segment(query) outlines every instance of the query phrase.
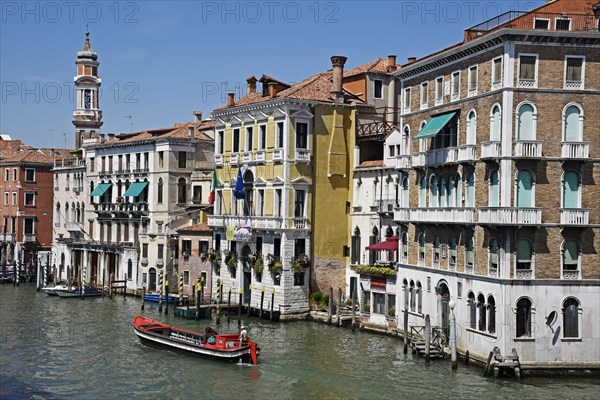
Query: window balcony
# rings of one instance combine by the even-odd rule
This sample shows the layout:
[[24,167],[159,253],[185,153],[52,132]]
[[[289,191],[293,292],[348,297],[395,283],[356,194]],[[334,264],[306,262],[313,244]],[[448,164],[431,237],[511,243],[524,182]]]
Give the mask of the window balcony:
[[524,208],[502,207],[491,207],[489,208],[480,208],[478,222],[479,224],[502,225],[539,225],[542,221],[542,208]]
[[578,269],[574,270],[565,270],[563,269],[562,273],[562,277],[563,279],[572,280],[581,279],[580,276],[580,272]]
[[426,164],[426,152],[418,152],[418,153],[414,155],[413,154],[411,158],[412,160],[412,166],[415,167],[424,167]]
[[561,142],[561,158],[568,159],[589,159],[589,142]]
[[474,274],[474,265],[472,264],[466,264],[464,267],[464,272],[468,274]]
[[459,162],[474,161],[476,160],[476,146],[471,144],[467,144],[469,145],[464,145],[458,146],[458,150],[457,155],[458,153],[457,161]]
[[537,88],[537,80],[533,79],[519,79],[518,82],[518,87],[521,88]]
[[265,163],[266,161],[266,154],[265,150],[258,150],[257,152],[256,150],[255,156],[254,158],[257,163]]
[[223,166],[223,155],[219,154],[218,154],[214,156],[215,165],[218,166]]
[[395,168],[404,169],[410,168],[410,164],[411,156],[409,155],[400,155],[395,157]]
[[308,229],[310,228],[309,221],[307,218],[294,218],[293,223],[294,221],[294,228],[297,229]]
[[481,159],[491,159],[489,158],[495,159],[501,156],[501,141],[487,141],[481,143],[481,150],[480,148],[481,155]]
[[589,223],[589,210],[585,209],[561,208],[560,211],[560,224],[566,226],[587,226]]
[[400,222],[402,223],[410,221],[410,209],[408,208],[404,208],[398,207],[394,209],[394,221]]
[[283,148],[275,148],[277,149],[273,149],[273,161],[283,161],[284,155],[284,153]]
[[242,156],[242,162],[245,163],[249,163],[253,161],[253,156],[252,152],[244,152]]
[[522,158],[542,158],[542,141],[534,140],[516,140],[514,150],[514,156]]
[[496,82],[492,82],[491,87],[491,89],[492,91],[501,89],[502,87],[502,82],[500,81]]
[[498,270],[496,266],[496,268],[492,267],[490,267],[488,272],[488,276],[490,277],[497,278],[498,276]]
[[134,169],[132,173],[135,175],[149,174],[149,169],[147,168],[136,168],[138,169]]
[[432,268],[435,269],[440,269],[440,263],[439,259],[437,260],[432,260]]
[[164,260],[162,259],[157,259],[156,262],[156,266],[160,268],[164,266]]
[[468,97],[473,97],[478,95],[478,88],[476,87],[474,88],[469,88],[468,91]]
[[239,163],[239,154],[235,153],[230,155],[230,165],[238,165]]
[[36,234],[29,234],[25,233],[23,236],[23,242],[27,243],[30,242],[36,242]]
[[0,242],[6,242],[11,243],[15,241],[15,234],[13,233],[0,233]]
[[[474,216],[475,212],[473,208],[457,208],[442,208],[410,208],[409,222],[413,223],[460,224],[474,224]],[[394,216],[394,220],[397,221],[396,216],[401,216],[395,212]]]
[[219,227],[223,228],[229,226],[247,226],[258,229],[282,229],[282,217],[264,216],[240,216],[218,215],[213,215],[208,217],[208,225],[211,227]]
[[582,90],[583,88],[583,82],[581,81],[565,81],[564,89],[569,90]]
[[456,263],[449,262],[448,266],[448,270],[451,271],[456,271]]
[[65,229],[70,232],[81,232],[81,228],[79,225],[79,224],[72,222],[66,222],[65,225]]
[[140,263],[142,266],[146,266],[148,265],[148,261],[147,257],[141,257],[140,259]]
[[297,148],[295,152],[295,159],[296,161],[305,162],[310,162],[310,150],[306,149],[299,149]]
[[531,269],[516,269],[515,276],[518,279],[532,279],[533,277],[533,270]]

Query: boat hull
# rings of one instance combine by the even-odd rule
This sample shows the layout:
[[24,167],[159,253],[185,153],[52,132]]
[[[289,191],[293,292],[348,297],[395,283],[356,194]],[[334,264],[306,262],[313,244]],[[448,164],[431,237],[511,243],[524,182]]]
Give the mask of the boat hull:
[[[71,298],[82,297],[82,293],[81,295],[78,290],[74,290],[70,291],[66,290],[55,290],[55,295],[56,295],[61,298]],[[95,297],[102,296],[103,292],[101,290],[97,289],[86,289],[84,293],[83,292],[83,297]]]
[[[159,302],[159,294],[150,293],[146,293],[144,297],[145,301],[155,302]],[[169,304],[178,304],[179,302],[179,295],[171,295],[170,293],[169,298]],[[164,294],[163,296],[163,302],[165,301]]]

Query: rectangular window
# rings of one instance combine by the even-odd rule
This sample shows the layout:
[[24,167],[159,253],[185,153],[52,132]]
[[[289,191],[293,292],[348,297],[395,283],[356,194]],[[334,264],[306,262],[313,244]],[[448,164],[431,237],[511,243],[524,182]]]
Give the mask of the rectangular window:
[[478,66],[477,65],[469,67],[468,92],[469,96],[473,96],[477,95],[478,91]]
[[[35,180],[35,169],[31,168],[27,168],[25,171],[25,181],[28,182],[34,182]],[[16,176],[15,179],[16,181]]]
[[502,57],[497,57],[499,58],[495,58],[492,62],[492,90],[501,85],[502,77]]
[[406,113],[410,112],[411,108],[411,88],[405,88],[404,91],[404,112]]
[[185,270],[184,272],[183,270],[183,283],[186,287],[187,286],[190,284],[190,272],[189,270]]
[[557,18],[555,21],[555,29],[558,30],[569,31],[571,26],[571,20],[566,18]]
[[534,18],[534,29],[548,30],[549,28],[549,20],[547,19]]
[[164,257],[164,245],[162,244],[158,244],[157,247],[157,259],[162,260]]
[[245,151],[249,152],[252,151],[253,147],[253,128],[251,127],[247,127],[246,130],[246,146]]
[[8,181],[9,181],[9,179],[10,173],[8,168],[6,169],[5,170],[5,179],[3,180]]
[[282,189],[275,189],[275,203],[274,201],[275,209],[274,211],[275,217],[281,217],[282,209]]
[[374,80],[374,98],[377,99],[382,99],[383,97],[383,81],[381,80]]
[[284,123],[282,122],[277,122],[277,137],[276,148],[281,148],[283,147],[284,137]]
[[149,244],[146,243],[142,244],[142,256],[143,258],[147,258],[148,256],[148,245]]
[[4,205],[7,206],[10,204],[9,201],[9,192],[5,192],[4,201]]
[[232,151],[233,153],[237,153],[239,152],[240,144],[239,142],[240,138],[240,129],[238,128],[234,129],[233,130],[233,144]]
[[260,150],[264,150],[266,147],[266,125],[260,125],[259,128],[259,140],[258,149]]
[[17,193],[18,192],[14,191],[12,193],[12,205],[16,206],[17,204]]
[[385,293],[373,292],[373,313],[378,314],[386,314],[385,303]]
[[435,88],[435,104],[438,105],[443,103],[444,78],[442,77],[438,77],[437,79],[436,77]]
[[274,238],[274,243],[273,254],[278,260],[281,255],[281,238],[276,238],[278,237]]
[[395,157],[395,145],[390,145],[388,146],[389,148],[389,157]]
[[191,254],[192,243],[191,240],[187,239],[183,239],[181,243],[182,243],[181,249],[182,251],[182,255],[185,257],[189,257]]
[[205,240],[201,240],[198,242],[199,248],[199,252],[202,253],[207,253],[209,249],[209,242]]
[[583,89],[583,81],[584,61],[584,57],[574,57],[566,56],[565,79],[565,89]]
[[35,206],[35,193],[33,192],[25,192],[25,206]]
[[34,219],[32,218],[25,218],[24,221],[24,234],[27,235],[32,235],[35,233],[34,230]]
[[16,183],[17,179],[17,169],[15,168],[13,168],[13,181],[15,181]]
[[304,190],[295,190],[295,200],[294,217],[297,218],[304,218],[305,214],[305,201],[306,191]]
[[428,82],[424,82],[422,83],[421,84],[421,100],[420,105],[421,103],[421,109],[426,108],[428,104]]
[[222,131],[218,131],[217,136],[217,154],[222,155],[224,151],[224,131],[220,130]]
[[520,55],[519,57],[518,80],[519,78],[518,86],[522,88],[537,88],[537,55]]
[[296,148],[299,149],[307,149],[308,147],[308,124],[303,122],[300,122],[296,123]]
[[165,152],[162,151],[158,152],[159,160],[159,166],[161,169],[164,165],[164,153]]
[[452,100],[456,100],[460,98],[460,71],[456,71],[452,73],[451,80],[451,96]]
[[187,162],[186,157],[187,159],[187,153],[184,151],[179,151],[178,156],[178,167],[181,168],[186,168]]
[[264,214],[264,189],[258,189],[257,192],[257,204],[256,215],[259,216],[263,216]]

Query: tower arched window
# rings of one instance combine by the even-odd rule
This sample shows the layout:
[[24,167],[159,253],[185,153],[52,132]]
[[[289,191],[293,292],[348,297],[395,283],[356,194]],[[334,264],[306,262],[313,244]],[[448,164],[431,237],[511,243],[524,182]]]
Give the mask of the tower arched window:
[[157,202],[158,204],[162,204],[163,202],[163,179],[161,178],[159,178],[157,185]]
[[494,105],[491,112],[490,119],[490,141],[501,141],[501,110],[498,105]]
[[84,92],[84,109],[91,109],[92,101],[92,93],[90,89],[85,89]]
[[185,178],[181,177],[178,181],[178,203],[186,203],[187,201],[187,183]]
[[536,128],[535,118],[536,120],[535,109],[531,104],[525,103],[520,106],[517,113],[517,140],[534,140],[536,137],[535,126]]
[[570,105],[565,109],[563,119],[564,123],[563,128],[563,140],[566,142],[582,142],[582,131],[583,119],[581,110],[578,106],[574,105]]
[[565,338],[576,338],[581,337],[580,330],[579,316],[580,312],[579,311],[580,307],[579,302],[577,299],[570,297],[565,300],[563,304],[563,327],[564,331],[563,336]]
[[499,207],[499,177],[498,170],[494,170],[490,172],[489,183],[489,207]]

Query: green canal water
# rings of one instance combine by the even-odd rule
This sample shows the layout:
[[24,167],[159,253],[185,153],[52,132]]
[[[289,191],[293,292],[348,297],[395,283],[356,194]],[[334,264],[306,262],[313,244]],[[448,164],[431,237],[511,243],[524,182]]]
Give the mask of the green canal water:
[[[159,350],[141,345],[132,328],[133,317],[140,312],[141,300],[131,297],[72,299],[61,299],[36,292],[32,284],[24,284],[19,287],[0,285],[0,398],[79,399],[397,399],[575,399],[597,398],[600,389],[600,382],[592,379],[527,378],[520,384],[513,381],[482,378],[482,369],[460,365],[458,371],[452,372],[448,361],[437,361],[426,364],[422,358],[403,354],[402,344],[398,339],[310,322],[271,323],[254,318],[244,319],[252,337],[259,342],[261,353],[259,366],[245,366],[186,356],[166,350]],[[171,309],[168,316],[159,313],[156,306],[147,304],[143,315],[186,328],[201,331],[207,325],[214,325],[214,321],[189,321],[174,317]],[[224,323],[216,329],[223,332],[237,332],[237,314],[230,324]]]

